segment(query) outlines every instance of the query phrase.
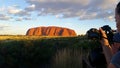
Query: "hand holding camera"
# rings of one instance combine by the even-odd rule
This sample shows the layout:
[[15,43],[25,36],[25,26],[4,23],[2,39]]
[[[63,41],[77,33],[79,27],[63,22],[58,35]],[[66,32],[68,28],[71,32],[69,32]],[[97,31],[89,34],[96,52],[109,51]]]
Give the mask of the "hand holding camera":
[[112,28],[108,26],[110,25],[104,25],[104,26],[99,29],[99,30],[95,28],[92,28],[87,31],[86,35],[88,39],[93,40],[97,40],[101,42],[101,45],[100,46],[96,46],[96,48],[92,49],[88,56],[89,62],[90,63],[92,67],[99,68],[106,68],[106,63],[107,65],[104,54],[103,53],[102,45],[103,45],[107,46],[108,44],[108,46],[113,43],[113,37],[114,33],[112,29],[110,29]]
[[110,26],[108,25],[104,25],[104,26],[99,29],[99,30],[95,28],[91,28],[91,29],[87,31],[86,36],[87,34],[88,39],[95,40],[100,40],[104,38],[104,39],[108,39],[108,41],[111,45],[113,42],[113,37],[114,33]]
[[101,27],[100,29],[99,29],[101,33],[102,39],[100,40],[101,44],[106,46],[110,45],[108,40],[107,37],[106,33],[105,32]]

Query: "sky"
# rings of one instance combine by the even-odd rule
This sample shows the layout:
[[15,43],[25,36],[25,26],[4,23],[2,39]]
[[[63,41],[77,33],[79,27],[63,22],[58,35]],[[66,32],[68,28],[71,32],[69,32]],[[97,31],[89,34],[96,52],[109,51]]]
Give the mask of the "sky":
[[28,29],[30,28],[44,26],[55,26],[69,28],[75,30],[75,33],[76,31],[77,35],[86,34],[87,31],[91,28],[95,28],[99,29],[101,27],[105,25],[109,25],[112,29],[116,29],[116,26],[114,16],[114,12],[116,5],[120,0],[0,0],[0,35],[25,35]]

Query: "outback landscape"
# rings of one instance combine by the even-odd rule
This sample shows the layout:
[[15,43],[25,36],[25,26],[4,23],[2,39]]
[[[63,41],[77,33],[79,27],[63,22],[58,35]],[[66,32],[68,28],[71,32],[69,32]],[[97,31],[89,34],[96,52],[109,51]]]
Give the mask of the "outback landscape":
[[[116,30],[115,11],[114,12],[117,2],[118,4],[119,0],[0,0],[0,53],[0,68],[94,68],[106,68],[106,63],[102,48],[100,45],[101,33],[99,32],[99,28],[104,28],[101,26],[105,25],[108,25],[113,28],[109,30],[110,31],[112,31],[110,36],[112,37],[113,30]],[[109,33],[107,30],[106,33]],[[93,28],[92,30],[90,29]],[[105,30],[107,29],[106,27]],[[89,35],[87,34],[90,33]],[[111,37],[110,40],[111,42]]]
[[[0,38],[0,67],[3,68],[82,68],[82,57],[83,57],[87,56],[89,52],[94,46],[91,45],[97,45],[99,44],[91,41],[88,41],[87,37],[85,35],[77,36],[73,30],[71,32],[69,28],[68,32],[66,27],[66,29],[62,28],[59,27],[59,32],[57,26],[56,29],[54,28],[49,29],[49,31],[47,30],[45,31],[49,33],[47,34],[39,27],[40,28],[35,30],[37,31],[33,31],[36,29],[29,29],[26,34],[27,35],[1,35]],[[43,31],[44,33],[44,35],[42,37]],[[53,34],[56,34],[54,37]],[[47,35],[51,35],[52,36],[47,36]],[[40,34],[41,36],[39,36]],[[55,30],[52,30],[53,29]],[[58,33],[55,33],[56,32]]]

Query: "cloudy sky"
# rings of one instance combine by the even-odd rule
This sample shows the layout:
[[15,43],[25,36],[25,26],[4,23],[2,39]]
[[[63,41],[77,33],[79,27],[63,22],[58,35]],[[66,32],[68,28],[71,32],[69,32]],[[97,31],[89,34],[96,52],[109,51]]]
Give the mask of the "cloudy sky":
[[25,35],[27,30],[30,28],[34,27],[45,26],[53,26],[66,27],[75,30],[77,34],[85,34],[87,30],[88,30],[91,28],[98,28],[104,25],[109,25],[114,29],[116,29],[114,18],[114,11],[116,4],[120,1],[118,0],[0,0],[0,34],[9,34],[16,35],[20,34]]

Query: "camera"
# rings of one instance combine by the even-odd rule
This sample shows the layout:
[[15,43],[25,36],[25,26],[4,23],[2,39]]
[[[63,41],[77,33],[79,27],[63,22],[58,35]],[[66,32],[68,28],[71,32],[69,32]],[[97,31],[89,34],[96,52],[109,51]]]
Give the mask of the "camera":
[[[93,39],[98,40],[102,39],[102,35],[100,31],[95,28],[92,28],[88,30],[86,34],[88,39],[90,39],[95,40]],[[103,25],[105,26],[101,27],[105,32],[107,36],[107,38],[110,44],[114,43],[113,42],[113,38],[114,32],[109,25]]]
[[[95,48],[94,48],[90,51],[88,56],[87,57],[88,61],[87,61],[83,59],[83,68],[87,68],[87,67],[85,66],[89,65],[89,67],[88,68],[90,68],[90,66],[91,66],[95,68],[106,68],[107,65],[105,57],[103,53],[102,47],[101,44],[99,46],[95,45],[94,44]],[[86,33],[87,38],[95,42],[97,41],[97,43],[101,43],[98,41],[102,39],[102,35],[100,31],[95,28],[90,28],[92,29],[89,29]],[[105,25],[101,27],[105,32],[107,36],[107,38],[110,44],[114,43],[113,42],[113,37],[114,33],[110,26],[109,25]]]

